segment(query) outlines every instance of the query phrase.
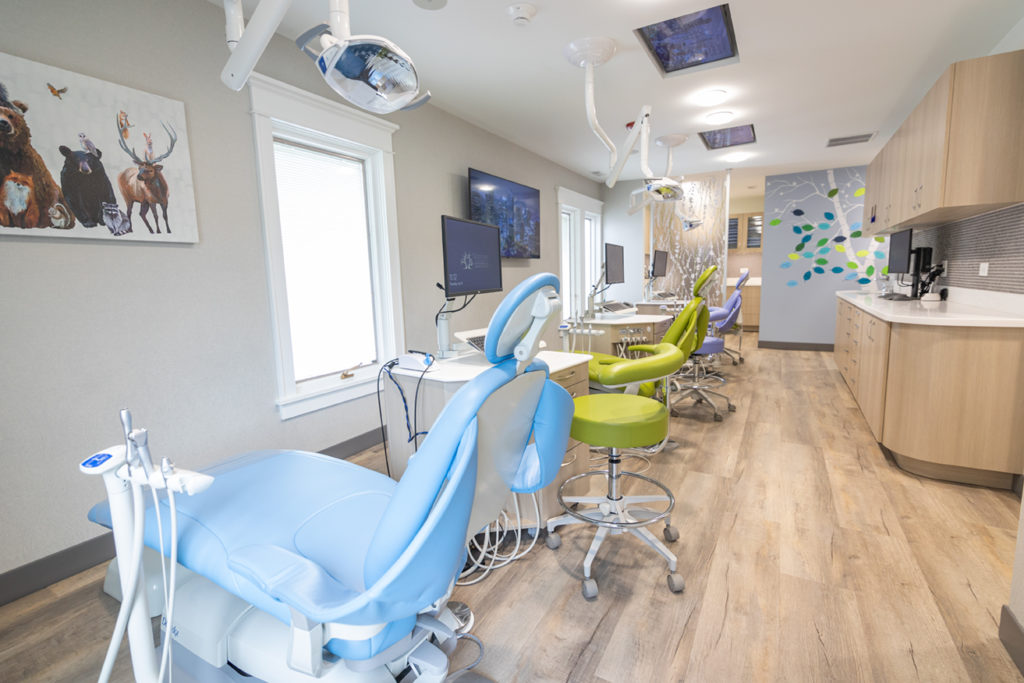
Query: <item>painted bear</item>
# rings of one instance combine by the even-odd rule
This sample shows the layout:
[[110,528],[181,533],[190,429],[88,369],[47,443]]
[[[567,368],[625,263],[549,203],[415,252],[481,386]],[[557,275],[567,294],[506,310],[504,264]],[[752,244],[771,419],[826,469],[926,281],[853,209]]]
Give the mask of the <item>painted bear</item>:
[[12,220],[10,207],[0,213],[0,224],[12,227],[39,228],[52,227],[72,228],[75,220],[70,216],[54,225],[54,215],[60,216],[64,197],[43,161],[30,142],[31,134],[23,115],[28,109],[27,105],[17,100],[8,100],[4,88],[0,111],[0,177],[0,185],[13,173],[18,173],[10,190],[20,192],[30,187],[29,195],[23,200],[27,210],[22,211],[18,220]]
[[103,203],[116,203],[113,189],[100,159],[102,151],[94,148],[96,152],[74,151],[63,145],[58,148],[65,160],[60,176],[62,189],[67,205],[84,226],[88,228],[104,224]]

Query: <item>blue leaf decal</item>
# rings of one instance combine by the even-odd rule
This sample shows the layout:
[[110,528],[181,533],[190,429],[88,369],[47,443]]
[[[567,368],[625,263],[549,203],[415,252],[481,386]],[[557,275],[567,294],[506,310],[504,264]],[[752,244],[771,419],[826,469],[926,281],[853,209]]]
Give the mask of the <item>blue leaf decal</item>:
[[824,274],[825,272],[824,268],[823,268],[819,266],[815,266],[813,269],[814,272],[818,274]]
[[851,224],[851,231],[855,231],[859,230],[862,226],[862,222],[854,222],[856,223]]
[[884,252],[880,251],[875,251],[874,254],[877,259],[884,259],[886,258],[886,254]]
[[793,229],[792,227],[794,233],[799,235],[803,232],[800,226],[793,226]]
[[805,212],[801,209],[796,209],[792,211],[793,215],[800,216],[804,215]]
[[811,271],[806,271],[803,276],[803,279],[806,281],[810,280],[810,279],[812,275]]
[[820,255],[823,255],[828,253],[832,250],[828,247],[821,247],[823,248],[819,249],[817,253]]
[[843,272],[845,270],[841,267],[832,267],[832,272],[838,274]]
[[806,243],[810,241],[812,236],[810,235],[807,235],[803,236],[801,241],[804,243]]
[[870,284],[872,279],[868,278],[861,278],[857,280],[858,283],[863,285],[866,284]]
[[791,280],[786,283],[788,287],[793,287],[797,286],[798,282],[793,280]]
[[809,259],[814,257],[814,255],[813,251],[807,251],[802,254],[804,258],[808,258]]
[[837,236],[833,238],[833,241],[837,243],[841,243],[845,241],[846,241],[847,237],[844,235],[837,235]]
[[855,272],[851,273],[850,273],[845,276],[844,280],[852,280],[856,278],[857,278],[858,274]]
[[822,230],[827,230],[831,228],[832,227],[829,223],[825,222],[821,222],[823,223],[819,223],[818,228]]
[[792,263],[791,261],[787,261],[780,264],[780,268],[787,269],[791,267]]
[[834,220],[835,216],[833,213],[829,212],[824,212],[824,216],[828,221]]

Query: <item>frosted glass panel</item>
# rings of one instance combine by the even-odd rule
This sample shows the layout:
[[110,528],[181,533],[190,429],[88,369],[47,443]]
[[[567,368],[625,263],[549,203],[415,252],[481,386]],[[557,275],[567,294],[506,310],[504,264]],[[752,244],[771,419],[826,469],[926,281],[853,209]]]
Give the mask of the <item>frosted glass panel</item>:
[[294,373],[296,382],[326,375],[360,364],[376,361],[376,342],[372,295],[363,163],[356,159],[275,139],[274,150]]

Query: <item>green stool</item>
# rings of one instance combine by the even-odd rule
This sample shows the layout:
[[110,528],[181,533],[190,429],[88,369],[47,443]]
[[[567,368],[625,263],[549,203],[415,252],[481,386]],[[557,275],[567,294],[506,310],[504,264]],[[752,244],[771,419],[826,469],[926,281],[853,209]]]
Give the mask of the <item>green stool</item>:
[[[608,448],[608,469],[588,472],[567,479],[559,488],[557,497],[566,514],[547,521],[547,544],[552,550],[561,546],[561,540],[555,529],[563,525],[586,523],[598,527],[584,562],[583,596],[588,599],[596,598],[598,592],[597,583],[591,576],[591,566],[598,551],[608,534],[630,533],[638,537],[663,556],[669,565],[668,583],[670,590],[677,593],[684,590],[684,581],[676,571],[677,558],[646,526],[664,520],[664,539],[670,542],[679,539],[679,532],[671,526],[670,514],[674,506],[674,496],[665,485],[649,477],[621,470],[621,450],[646,446],[664,441],[668,435],[669,410],[659,401],[633,394],[592,394],[575,398],[575,410],[570,433],[573,438],[593,446]],[[565,487],[572,483],[593,476],[607,477],[607,494],[603,496],[564,496]],[[662,492],[654,495],[623,495],[621,483],[626,477],[641,480]],[[666,503],[665,510],[657,511],[641,506],[653,503]]]

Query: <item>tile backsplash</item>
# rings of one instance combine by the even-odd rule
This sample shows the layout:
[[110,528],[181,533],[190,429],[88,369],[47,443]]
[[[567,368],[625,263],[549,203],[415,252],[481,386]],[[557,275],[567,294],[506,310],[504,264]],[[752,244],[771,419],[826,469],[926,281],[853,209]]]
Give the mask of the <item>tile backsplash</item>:
[[[948,261],[948,273],[938,281],[939,287],[958,287],[1024,294],[1024,203],[934,228],[914,231],[912,242],[913,247],[931,247],[933,263]],[[988,262],[988,276],[979,276],[979,264]]]

